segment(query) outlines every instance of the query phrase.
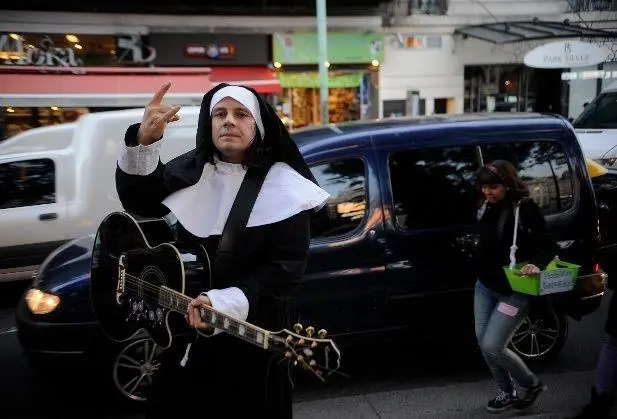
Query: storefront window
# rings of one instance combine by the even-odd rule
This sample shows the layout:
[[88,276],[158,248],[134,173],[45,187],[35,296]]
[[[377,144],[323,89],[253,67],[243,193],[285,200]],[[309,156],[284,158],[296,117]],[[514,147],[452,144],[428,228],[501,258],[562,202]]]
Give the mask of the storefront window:
[[52,106],[54,107],[39,107],[35,108],[25,107],[10,107],[0,108],[0,141],[32,128],[71,122],[75,121],[82,115],[89,112],[87,108],[63,108]]
[[121,60],[116,54],[116,37],[112,35],[51,34],[41,34],[5,33],[0,35],[0,62],[4,64],[32,66],[57,66],[70,67],[93,66],[109,66],[116,65]]
[[464,108],[465,112],[547,112],[565,115],[567,111],[567,89],[564,90],[561,78],[562,70],[528,68],[522,65],[487,65],[485,66],[466,66],[465,71],[465,99]]
[[[376,116],[371,104],[376,96],[373,79],[377,74],[377,70],[361,71],[350,69],[346,71],[334,72],[329,73],[329,123],[336,123],[359,120]],[[289,120],[294,129],[321,124],[320,92],[318,72],[305,72],[283,71],[279,73],[279,78],[283,87],[283,94],[279,97],[280,103],[277,104],[284,118]],[[375,99],[375,109],[378,102]]]

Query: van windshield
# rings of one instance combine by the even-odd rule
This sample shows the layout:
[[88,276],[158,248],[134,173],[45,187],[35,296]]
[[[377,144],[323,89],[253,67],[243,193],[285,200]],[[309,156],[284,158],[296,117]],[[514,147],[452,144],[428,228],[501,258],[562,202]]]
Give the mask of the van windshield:
[[589,128],[602,129],[613,128],[617,129],[617,92],[607,92],[605,93],[601,93],[600,96],[590,103],[581,114],[573,123],[574,128]]

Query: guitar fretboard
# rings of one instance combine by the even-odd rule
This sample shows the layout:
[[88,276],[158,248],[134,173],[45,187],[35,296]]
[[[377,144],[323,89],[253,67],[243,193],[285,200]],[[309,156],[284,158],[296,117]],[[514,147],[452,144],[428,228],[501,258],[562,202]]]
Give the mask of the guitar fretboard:
[[[268,332],[265,330],[245,322],[235,319],[212,308],[204,305],[200,310],[201,319],[206,323],[211,325],[229,334],[237,337],[262,348],[267,349],[268,345]],[[164,307],[181,314],[186,314],[188,310],[192,298],[164,286],[160,288],[159,299],[159,304]]]

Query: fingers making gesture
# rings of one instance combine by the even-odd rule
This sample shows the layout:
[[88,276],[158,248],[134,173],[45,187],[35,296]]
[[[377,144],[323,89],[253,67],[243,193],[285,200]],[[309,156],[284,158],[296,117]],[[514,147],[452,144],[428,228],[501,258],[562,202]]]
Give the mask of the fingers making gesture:
[[171,86],[171,81],[162,86],[154,95],[147,105],[145,109],[141,124],[139,128],[137,136],[138,140],[141,145],[149,145],[161,139],[168,123],[179,120],[178,112],[181,106],[167,106],[163,105],[163,100],[165,95]]

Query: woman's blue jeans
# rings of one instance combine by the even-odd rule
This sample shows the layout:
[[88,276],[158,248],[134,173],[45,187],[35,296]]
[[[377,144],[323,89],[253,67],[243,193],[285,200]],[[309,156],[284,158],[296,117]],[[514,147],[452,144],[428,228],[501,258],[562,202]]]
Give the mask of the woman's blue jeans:
[[483,356],[500,389],[510,394],[514,393],[513,380],[523,387],[531,388],[536,381],[536,376],[526,365],[520,357],[507,347],[513,334],[527,313],[529,302],[524,296],[514,293],[508,296],[496,293],[484,286],[481,282],[477,281],[475,288],[474,305],[475,329],[477,339]]

